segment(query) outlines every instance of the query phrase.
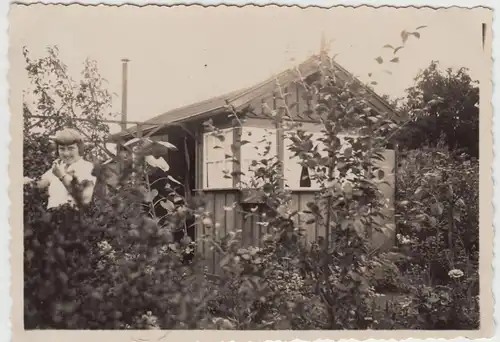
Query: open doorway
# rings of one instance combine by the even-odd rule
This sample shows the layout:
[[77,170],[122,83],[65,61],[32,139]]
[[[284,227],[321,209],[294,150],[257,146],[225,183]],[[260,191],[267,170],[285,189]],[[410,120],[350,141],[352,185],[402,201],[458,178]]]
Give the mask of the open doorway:
[[[168,137],[168,142],[174,145],[177,149],[176,151],[170,150],[162,156],[167,162],[169,166],[168,176],[172,177],[174,181],[165,179],[165,174],[161,171],[156,172],[150,176],[150,181],[155,182],[154,187],[162,197],[172,198],[172,189],[183,198],[178,198],[174,203],[176,206],[190,203],[191,193],[195,186],[195,140],[193,136],[179,127],[172,127],[166,133]],[[193,242],[196,238],[195,233],[194,218],[188,215],[183,222],[177,222],[176,227],[184,227],[184,229],[179,229],[173,233],[175,241],[180,241],[187,235]],[[158,205],[156,216],[161,217],[167,214],[167,210]],[[190,262],[193,256],[190,252],[185,257],[185,262]],[[167,187],[169,183],[171,188]]]

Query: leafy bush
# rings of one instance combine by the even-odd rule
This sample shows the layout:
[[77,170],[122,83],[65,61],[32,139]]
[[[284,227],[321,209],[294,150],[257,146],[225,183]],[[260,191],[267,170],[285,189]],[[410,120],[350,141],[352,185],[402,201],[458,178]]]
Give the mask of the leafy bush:
[[[314,170],[312,177],[321,184],[321,189],[305,211],[292,211],[290,192],[282,186],[282,164],[266,152],[252,163],[256,170],[249,181],[256,189],[259,204],[245,212],[237,203],[231,208],[247,215],[260,215],[259,224],[265,225],[270,233],[263,237],[260,247],[241,245],[241,231],[231,231],[225,236],[217,236],[217,223],[203,207],[202,199],[185,199],[176,188],[177,183],[163,167],[165,162],[151,152],[151,141],[141,138],[133,150],[137,158],[127,159],[122,155],[115,158],[123,167],[106,192],[98,192],[90,208],[79,210],[64,207],[47,211],[45,194],[25,187],[24,208],[25,272],[25,328],[118,329],[327,329],[435,328],[478,325],[478,307],[469,305],[476,292],[478,235],[477,224],[477,167],[442,151],[410,152],[399,173],[399,196],[404,199],[398,206],[401,243],[398,250],[382,253],[370,248],[370,231],[386,232],[390,228],[383,224],[386,201],[378,186],[384,172],[377,165],[388,138],[399,126],[385,113],[374,113],[368,105],[365,93],[354,80],[340,80],[328,57],[319,60],[321,75],[311,83],[303,84],[309,96],[318,100],[314,112],[322,121],[322,149],[313,146],[310,135],[293,123],[295,133],[291,133],[292,150],[304,164]],[[24,165],[26,176],[39,176],[51,163],[50,144],[46,138],[33,134],[25,127]],[[107,91],[102,91],[94,107],[87,93],[88,87],[101,88],[97,70],[87,64],[87,82],[67,89],[83,110],[96,107],[97,120],[107,107]],[[220,274],[206,274],[202,255],[195,253],[200,242],[208,243],[220,256]],[[43,68],[61,65],[51,49],[48,58],[35,62],[27,59],[30,76],[35,80],[45,74]],[[327,234],[307,244],[302,233],[304,228],[296,224],[296,216],[323,227]],[[203,225],[207,234],[192,241],[185,232],[188,220]],[[351,148],[342,149],[338,135],[347,129],[355,128],[360,137],[350,139]],[[267,114],[278,126],[286,124],[288,106],[283,106]],[[109,178],[110,168],[97,162],[94,171],[101,184]],[[382,300],[381,292],[404,292],[404,300]],[[38,103],[53,112],[56,104],[43,95]],[[152,173],[167,180],[158,189],[153,186]],[[245,121],[241,114],[229,107],[236,125]],[[98,127],[95,136],[97,149],[105,131]],[[66,80],[65,68],[57,67],[56,77]],[[421,277],[429,269],[430,284],[422,284]],[[466,271],[462,277],[448,271],[456,268]],[[404,32],[404,42],[414,33]],[[57,118],[66,123],[67,114]],[[348,172],[357,176],[348,180]]]
[[412,120],[401,129],[397,135],[400,146],[404,149],[418,149],[424,146],[437,147],[443,140],[450,151],[460,150],[473,157],[479,158],[479,89],[478,82],[473,80],[466,68],[440,70],[438,61],[432,61],[428,67],[420,72],[415,79],[415,84],[406,91],[407,95],[401,110],[409,115]]
[[455,156],[443,148],[409,151],[403,161],[398,174],[398,196],[405,199],[398,203],[400,244],[412,251],[412,262],[429,268],[432,283],[448,283],[450,278],[446,275],[450,269],[470,270],[470,274],[477,272],[479,245],[479,166],[478,161],[472,161],[462,155]]

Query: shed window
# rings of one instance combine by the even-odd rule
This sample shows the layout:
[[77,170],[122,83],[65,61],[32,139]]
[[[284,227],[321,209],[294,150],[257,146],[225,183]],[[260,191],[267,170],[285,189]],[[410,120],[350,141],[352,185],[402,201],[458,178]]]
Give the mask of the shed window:
[[[241,173],[242,171],[241,179],[242,187],[250,187],[254,188],[262,186],[264,182],[261,180],[255,180],[255,171],[262,166],[262,160],[269,160],[269,159],[277,156],[277,152],[276,129],[257,127],[243,127],[242,130],[241,140],[243,144],[241,148]],[[251,182],[252,178],[254,178],[255,182]]]
[[[309,168],[300,164],[300,158],[293,153],[290,149],[292,142],[289,138],[285,138],[285,149],[284,154],[285,172],[284,170],[285,183],[289,189],[294,190],[308,189],[315,190],[320,189],[320,183],[315,179],[311,179],[317,170]],[[311,139],[313,143],[313,146],[317,146],[319,153],[326,156],[327,152],[323,150],[325,149],[323,142],[319,139],[323,137],[323,133],[317,132],[312,135]],[[345,139],[346,136],[342,136],[338,135],[343,144],[340,151],[344,151],[350,144]],[[351,179],[355,174],[348,172],[346,179]],[[335,170],[334,175],[336,178],[340,176],[339,170]]]
[[233,171],[233,167],[231,146],[233,142],[233,128],[222,130],[216,134],[213,132],[208,132],[204,134],[204,148],[203,159],[204,163],[203,178],[203,189],[218,189],[233,188],[233,178],[231,174]]
[[305,166],[302,166],[302,169],[300,178],[300,182],[299,187],[302,188],[310,188],[311,186],[311,180],[309,174],[309,168]]

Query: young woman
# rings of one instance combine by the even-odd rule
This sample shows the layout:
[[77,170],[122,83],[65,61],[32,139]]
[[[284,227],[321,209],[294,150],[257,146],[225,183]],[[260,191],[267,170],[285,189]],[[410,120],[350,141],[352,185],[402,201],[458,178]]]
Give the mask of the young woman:
[[41,179],[37,181],[27,177],[24,178],[24,184],[31,184],[39,188],[48,190],[48,209],[55,208],[67,204],[76,207],[89,205],[91,201],[96,181],[96,177],[92,175],[93,164],[87,161],[82,158],[84,146],[83,139],[79,132],[74,129],[63,129],[57,133],[54,139],[57,147],[57,158],[50,169],[42,175]]

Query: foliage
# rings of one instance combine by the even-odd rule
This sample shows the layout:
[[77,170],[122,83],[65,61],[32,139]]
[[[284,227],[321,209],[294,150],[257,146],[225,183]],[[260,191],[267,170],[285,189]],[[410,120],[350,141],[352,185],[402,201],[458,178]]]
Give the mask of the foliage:
[[[255,189],[249,208],[236,203],[227,210],[259,218],[259,224],[269,229],[258,246],[243,245],[241,231],[231,231],[222,237],[211,212],[206,211],[203,196],[188,200],[180,195],[182,186],[169,172],[169,164],[151,150],[156,143],[148,139],[134,139],[127,147],[136,157],[116,156],[121,167],[106,195],[95,196],[92,208],[77,210],[65,207],[46,211],[45,194],[30,188],[24,188],[25,294],[25,328],[118,329],[357,329],[405,328],[427,329],[477,326],[478,316],[474,287],[477,282],[477,206],[464,207],[460,202],[471,203],[477,199],[477,166],[442,151],[418,151],[409,153],[400,169],[399,196],[406,199],[398,204],[399,228],[403,243],[397,251],[382,252],[371,247],[371,234],[376,231],[392,234],[391,226],[386,225],[387,203],[379,187],[385,173],[378,165],[388,137],[401,127],[388,114],[374,111],[368,104],[366,92],[353,80],[340,80],[330,57],[324,55],[318,60],[321,76],[309,82],[302,81],[309,98],[317,101],[313,113],[322,123],[322,137],[316,146],[301,125],[287,120],[291,102],[267,113],[277,127],[283,127],[292,141],[291,151],[313,171],[312,177],[322,188],[303,211],[292,210],[290,191],[283,186],[283,166],[269,151],[269,143],[253,165],[249,185]],[[106,101],[76,87],[68,87],[61,83],[42,83],[42,76],[56,70],[56,77],[66,78],[54,62],[56,53],[49,50],[49,57],[28,69],[41,97],[42,110],[61,116],[61,122],[71,122],[74,111],[57,111],[58,106],[44,94],[53,88],[67,106],[77,103],[83,108],[92,108],[92,115],[103,115]],[[50,145],[44,136],[25,134],[25,174],[37,176],[51,164]],[[201,244],[218,254],[220,271],[217,275],[206,274],[204,257],[197,252]],[[307,244],[297,217],[303,222],[319,224],[327,234]],[[450,261],[445,271],[431,272],[431,282],[422,285],[420,269],[432,269],[435,260]],[[207,232],[193,241],[186,234],[188,222],[193,222]],[[96,163],[94,173],[104,183],[110,177],[107,163]],[[382,301],[383,291],[404,292],[404,300]],[[356,132],[347,149],[341,146],[339,135],[345,131]],[[245,116],[228,106],[234,126],[245,124]],[[393,48],[393,54],[400,50],[411,36],[420,38],[418,29],[414,32],[402,31],[402,47]],[[233,154],[245,143],[239,140],[232,143]],[[205,124],[219,137],[217,126],[210,121]],[[151,181],[152,172],[162,175],[162,182]],[[436,286],[437,276],[444,272],[448,278]],[[455,269],[467,270],[465,263],[473,267],[461,276]],[[278,84],[281,100],[289,97]],[[165,142],[160,148],[175,149],[174,145]],[[225,176],[240,178],[241,170]],[[442,233],[452,224],[453,234]],[[90,83],[100,88],[98,81]]]
[[467,69],[463,68],[456,70],[448,69],[444,71],[440,70],[438,62],[432,61],[430,65],[415,78],[415,85],[407,89],[407,95],[402,110],[408,114],[411,121],[398,133],[398,141],[403,149],[414,149],[426,146],[436,147],[440,142],[442,137],[450,150],[460,150],[473,157],[479,158],[479,89],[478,82],[471,79]]
[[[115,116],[110,113],[112,96],[106,88],[106,82],[99,73],[96,61],[88,59],[84,63],[80,81],[76,81],[71,77],[68,68],[60,58],[57,46],[47,47],[47,55],[40,58],[33,58],[27,48],[23,48],[23,55],[25,60],[27,75],[31,85],[23,93],[23,110],[24,118],[23,135],[44,131],[44,135],[50,135],[62,127],[70,126],[78,129],[87,141],[90,156],[97,158],[103,156],[103,149],[98,146],[104,146],[104,139],[109,132],[109,126],[101,120]],[[40,116],[35,119],[32,115]]]
[[399,233],[407,240],[402,243],[411,251],[412,262],[428,268],[433,283],[448,282],[447,270],[457,268],[477,272],[479,245],[479,162],[469,161],[465,155],[454,155],[443,148],[409,151],[400,169],[398,184],[399,197],[405,199],[399,202],[399,214],[398,224]]
[[408,258],[397,263],[406,281],[406,290],[413,294],[413,298],[408,304],[404,315],[399,320],[406,319],[407,326],[417,329],[477,329],[479,325],[479,308],[477,299],[479,294],[479,167],[478,161],[471,161],[467,155],[449,152],[441,143],[438,147],[410,151],[404,156],[398,177],[398,197],[404,199],[398,202],[398,239],[401,250],[407,254]]

